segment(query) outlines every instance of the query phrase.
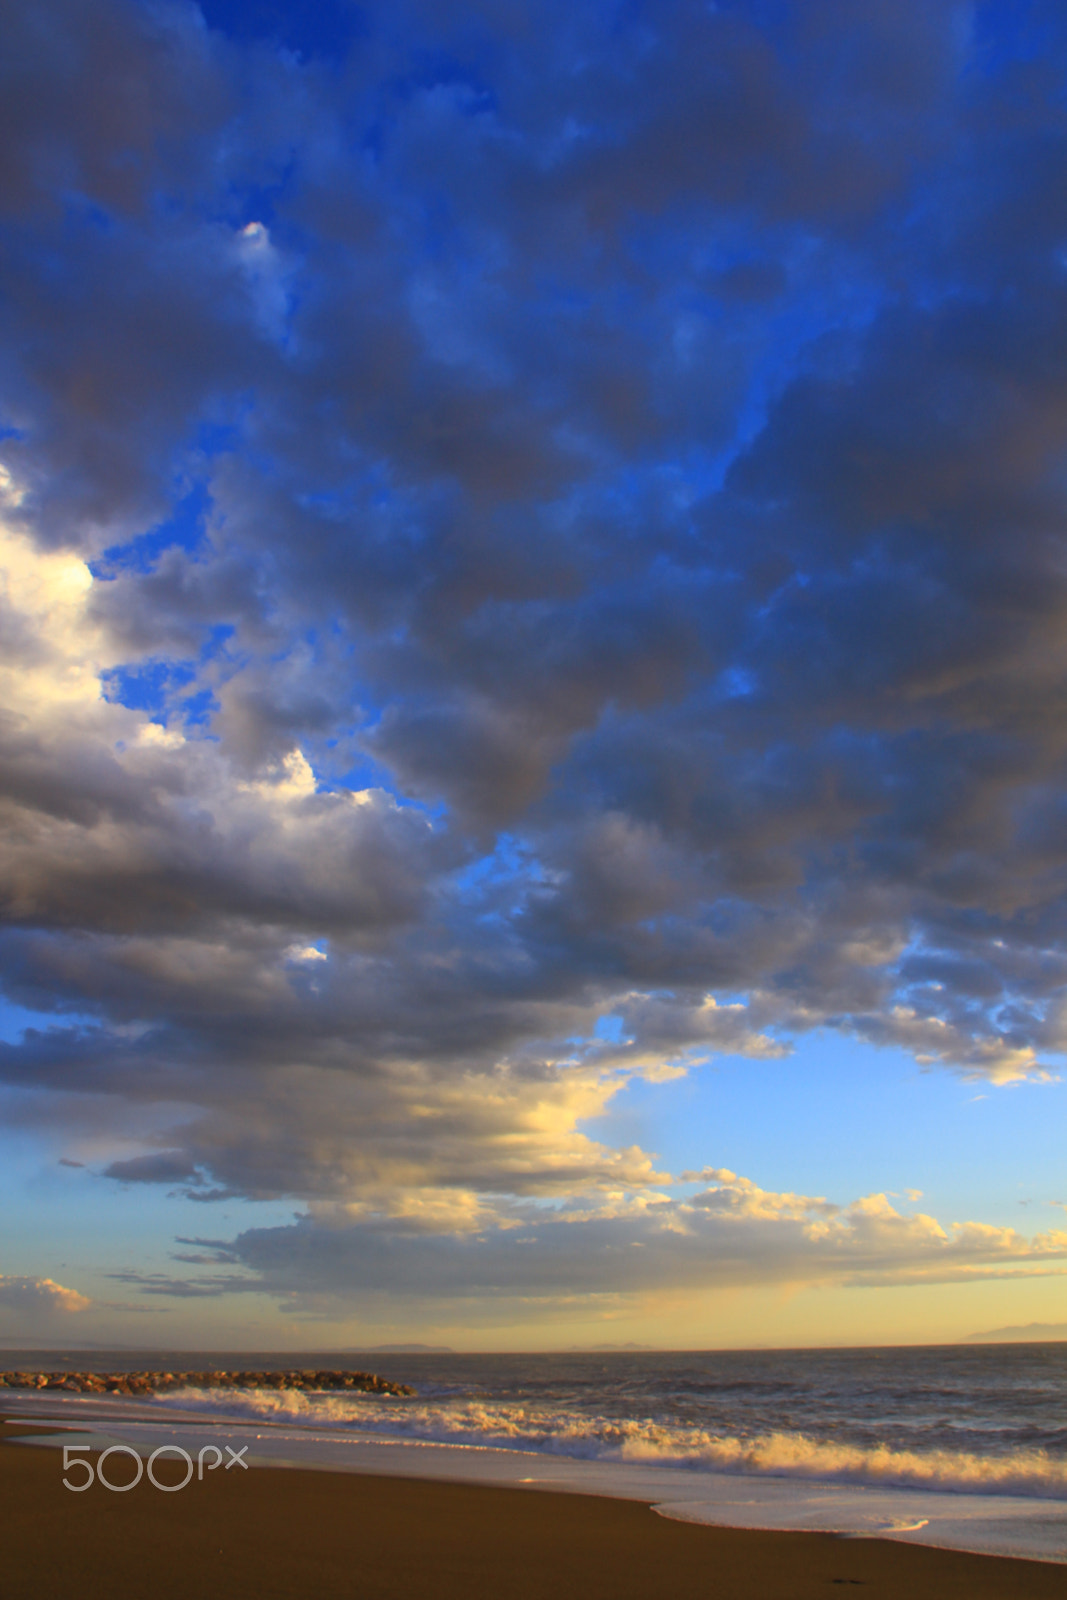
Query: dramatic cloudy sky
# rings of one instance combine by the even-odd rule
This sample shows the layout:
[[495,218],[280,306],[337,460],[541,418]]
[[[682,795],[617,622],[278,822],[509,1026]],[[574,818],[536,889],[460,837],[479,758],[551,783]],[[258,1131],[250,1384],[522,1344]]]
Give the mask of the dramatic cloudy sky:
[[1067,1320],[1065,1052],[1067,1015],[1067,30],[1062,5],[924,0],[310,0],[15,0],[0,57],[1,1204],[0,1339],[299,1346],[415,1339],[475,1347],[611,1342],[690,1345],[954,1338],[997,1325]]

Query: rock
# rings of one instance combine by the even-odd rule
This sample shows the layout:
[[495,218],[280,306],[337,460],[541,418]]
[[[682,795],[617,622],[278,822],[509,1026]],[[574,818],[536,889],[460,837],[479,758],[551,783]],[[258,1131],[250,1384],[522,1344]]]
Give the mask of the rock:
[[58,1389],[70,1392],[109,1393],[127,1396],[150,1396],[161,1391],[185,1387],[296,1390],[301,1392],[339,1390],[408,1397],[417,1393],[411,1387],[367,1373],[332,1370],[295,1369],[279,1372],[248,1370],[233,1372],[218,1371],[177,1373],[148,1371],[124,1373],[32,1373],[7,1371],[0,1374],[0,1388]]

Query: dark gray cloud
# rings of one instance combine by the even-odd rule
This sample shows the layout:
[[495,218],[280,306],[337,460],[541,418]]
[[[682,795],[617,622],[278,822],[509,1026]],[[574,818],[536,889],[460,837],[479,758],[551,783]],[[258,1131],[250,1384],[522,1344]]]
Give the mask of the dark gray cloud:
[[1059,97],[1067,44],[1055,14],[947,4],[758,6],[367,8],[362,36],[232,26],[225,9],[51,0],[18,10],[5,50],[6,165],[0,171],[2,455],[6,463],[0,894],[5,994],[51,1020],[0,1052],[0,1073],[56,1119],[111,1105],[117,1130],[163,1106],[156,1147],[116,1151],[112,1177],[192,1185],[188,1192],[400,1208],[435,1195],[452,1220],[474,1195],[552,1196],[653,1183],[649,1157],[607,1149],[577,1131],[631,1073],[670,1072],[715,1049],[768,1054],[791,1033],[826,1026],[1001,1080],[1035,1071],[1064,1047],[1064,459],[1067,446],[1067,130]]

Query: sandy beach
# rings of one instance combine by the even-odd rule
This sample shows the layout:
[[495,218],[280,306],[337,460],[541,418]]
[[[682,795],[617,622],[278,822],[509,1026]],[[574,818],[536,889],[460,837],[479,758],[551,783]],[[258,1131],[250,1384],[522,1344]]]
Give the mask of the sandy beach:
[[[1062,1566],[810,1533],[753,1532],[672,1522],[639,1503],[578,1495],[269,1467],[215,1474],[169,1495],[142,1481],[125,1495],[94,1488],[80,1495],[63,1488],[60,1454],[13,1445],[18,1436],[52,1430],[10,1422],[0,1432],[0,1481],[5,1527],[0,1589],[6,1600],[67,1594],[82,1600],[186,1600],[190,1594],[241,1600],[554,1600],[814,1600],[838,1588],[864,1587],[869,1596],[897,1600],[1062,1600],[1064,1577]],[[108,1463],[115,1481],[123,1481],[133,1463]]]

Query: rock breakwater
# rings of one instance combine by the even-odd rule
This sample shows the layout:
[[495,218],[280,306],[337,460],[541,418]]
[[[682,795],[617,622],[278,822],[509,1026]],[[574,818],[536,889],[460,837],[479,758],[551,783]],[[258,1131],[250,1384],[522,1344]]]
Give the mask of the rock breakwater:
[[185,1388],[210,1389],[262,1389],[316,1391],[348,1391],[405,1397],[415,1396],[414,1388],[369,1373],[338,1370],[293,1369],[285,1371],[250,1370],[173,1372],[152,1370],[114,1373],[0,1371],[0,1389],[56,1390],[91,1394],[152,1395]]

